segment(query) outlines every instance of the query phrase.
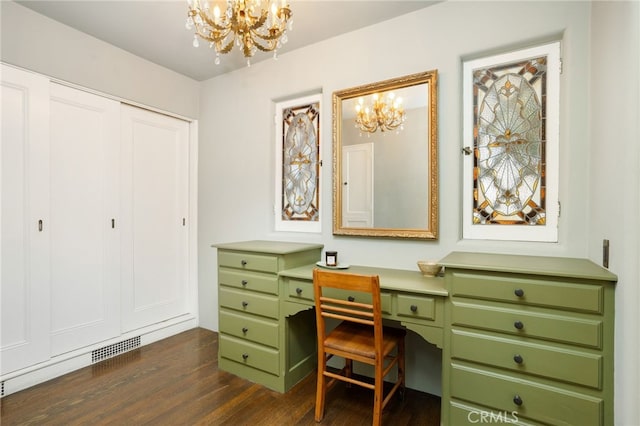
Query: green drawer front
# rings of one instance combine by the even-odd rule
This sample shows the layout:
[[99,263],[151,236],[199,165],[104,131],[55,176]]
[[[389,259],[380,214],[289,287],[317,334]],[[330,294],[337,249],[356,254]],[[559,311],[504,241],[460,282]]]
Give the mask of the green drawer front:
[[[550,424],[591,425],[601,425],[603,421],[603,400],[595,397],[552,387],[540,385],[534,382],[506,375],[502,375],[454,364],[451,370],[451,392],[452,398],[457,398],[489,407],[493,407],[496,411],[517,412],[518,417],[523,417]],[[518,397],[522,405],[517,405],[515,401]]]
[[288,296],[293,299],[297,300],[301,300],[313,303],[314,301],[314,292],[313,283],[309,281],[305,281],[292,279],[287,281],[287,288]]
[[521,342],[511,339],[473,333],[453,329],[451,343],[451,357],[457,358],[526,373],[600,389],[602,385],[602,356],[590,353],[569,350],[527,342]]
[[[602,348],[602,320],[591,320],[531,311],[526,311],[463,303],[455,300],[451,304],[451,320],[453,325],[458,325],[491,330],[529,337],[540,338],[549,340],[581,345],[596,348]],[[516,325],[522,325],[521,329],[516,328]]]
[[503,425],[507,425],[532,426],[541,424],[521,418],[516,410],[508,411],[510,412],[494,410],[484,407],[474,406],[469,404],[465,404],[455,401],[450,401],[450,416],[448,424],[457,426],[468,425],[480,425],[484,424]]
[[258,293],[241,290],[237,290],[227,287],[221,286],[219,290],[219,302],[220,306],[225,307],[239,311],[277,319],[279,312],[279,299],[273,296],[269,296]]
[[[517,278],[513,276],[482,275],[478,273],[470,274],[454,271],[453,275],[452,296],[464,296],[495,300],[532,305],[544,306],[598,313],[603,312],[603,297],[604,293],[602,285],[578,284],[559,281],[529,279],[525,278]],[[523,295],[519,296],[515,293]]]
[[278,280],[277,275],[253,272],[234,270],[232,269],[220,268],[218,274],[219,282],[223,285],[271,294],[278,295]]
[[398,315],[404,317],[408,317],[416,319],[429,320],[433,321],[436,320],[436,302],[434,298],[430,297],[404,295],[399,293],[397,297],[398,309]]
[[[288,283],[287,293],[291,299],[309,301],[314,302],[314,292],[313,283],[308,281],[294,280],[290,280]],[[357,302],[366,303],[371,303],[371,296],[360,292],[354,292],[338,289],[325,289],[325,296],[332,298],[346,300],[350,297],[353,297]],[[391,294],[383,292],[381,292],[381,309],[383,313],[391,314]]]
[[278,273],[278,260],[277,256],[238,252],[220,250],[218,253],[218,266],[227,267],[270,273]]
[[255,342],[273,347],[277,349],[279,347],[278,343],[279,329],[278,322],[265,319],[261,319],[254,317],[220,309],[219,320],[220,333],[224,333]]
[[220,334],[219,345],[220,356],[228,359],[275,375],[279,375],[279,355],[277,350],[261,346],[250,342],[226,335]]

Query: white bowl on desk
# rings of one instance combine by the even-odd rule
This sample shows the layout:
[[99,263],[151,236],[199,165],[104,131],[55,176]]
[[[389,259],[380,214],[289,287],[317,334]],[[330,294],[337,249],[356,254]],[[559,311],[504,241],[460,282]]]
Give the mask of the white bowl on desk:
[[432,261],[422,260],[417,262],[417,264],[424,277],[434,277],[438,275],[442,269],[442,265],[438,264],[438,262]]

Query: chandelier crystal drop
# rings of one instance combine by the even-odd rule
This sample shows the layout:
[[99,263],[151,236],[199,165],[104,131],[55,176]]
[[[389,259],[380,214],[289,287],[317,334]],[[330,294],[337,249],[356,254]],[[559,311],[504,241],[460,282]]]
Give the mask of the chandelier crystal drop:
[[287,33],[292,27],[292,13],[287,0],[227,0],[225,13],[221,13],[219,3],[224,5],[225,2],[212,2],[212,8],[208,0],[188,0],[188,11],[186,23],[186,29],[195,31],[193,45],[198,48],[198,38],[206,40],[211,48],[215,49],[216,55],[215,63],[220,64],[220,54],[229,53],[235,45],[241,48],[249,66],[250,60],[258,50],[266,52],[274,51],[274,58],[278,49],[288,41]]
[[385,98],[378,93],[372,94],[372,103],[371,107],[364,105],[364,98],[359,98],[358,102],[355,107],[356,111],[356,127],[362,131],[370,133],[375,133],[378,129],[382,132],[393,130],[403,131],[403,124],[406,119],[401,97],[396,98],[394,92],[389,92]]

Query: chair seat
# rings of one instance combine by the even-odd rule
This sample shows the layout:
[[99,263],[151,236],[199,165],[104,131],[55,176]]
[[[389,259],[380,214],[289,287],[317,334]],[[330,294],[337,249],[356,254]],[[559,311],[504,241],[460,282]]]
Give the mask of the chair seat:
[[[361,324],[346,322],[342,322],[325,339],[325,347],[335,350],[353,353],[366,358],[375,359],[375,349],[374,332],[373,327]],[[391,352],[401,339],[405,338],[406,330],[389,327],[383,327],[383,352],[385,356]]]

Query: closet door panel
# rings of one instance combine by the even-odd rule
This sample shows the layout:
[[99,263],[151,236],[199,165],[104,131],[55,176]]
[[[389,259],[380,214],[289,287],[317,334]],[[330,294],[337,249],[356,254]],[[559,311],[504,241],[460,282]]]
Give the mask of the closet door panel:
[[188,215],[188,166],[189,128],[187,122],[138,108],[123,105],[122,116],[122,149],[124,209],[122,216],[125,221],[127,239],[123,243],[122,253],[123,265],[123,331],[129,331],[187,313],[188,253],[188,233],[186,219]]
[[119,102],[78,90],[52,83],[50,108],[51,178],[50,184],[51,200],[51,338],[53,355],[59,354],[117,336],[120,331],[119,317],[120,297],[118,231],[115,227],[118,209],[118,186]]
[[47,78],[2,65],[1,104],[1,221],[0,302],[1,324],[0,341],[1,375],[50,359],[49,332],[49,257],[48,253],[49,223],[48,200],[48,117],[49,82]]

